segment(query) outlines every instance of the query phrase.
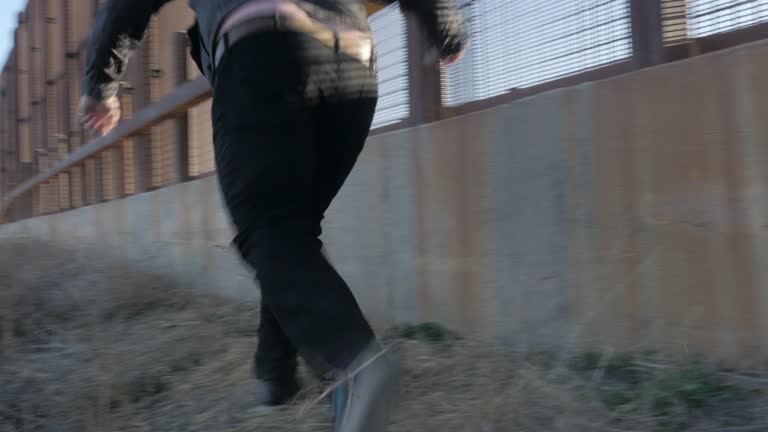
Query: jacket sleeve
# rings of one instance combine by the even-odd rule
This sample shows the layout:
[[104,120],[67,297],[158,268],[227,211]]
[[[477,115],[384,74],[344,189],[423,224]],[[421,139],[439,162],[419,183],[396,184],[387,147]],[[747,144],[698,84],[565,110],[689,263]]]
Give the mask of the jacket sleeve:
[[[452,0],[399,0],[402,11],[413,13],[419,20],[426,30],[429,40],[438,50],[442,59],[458,54],[464,49],[466,42],[466,35],[462,25],[461,17]],[[394,0],[385,0],[389,3],[394,3]]]
[[124,75],[129,58],[139,45],[149,24],[151,16],[170,0],[106,0],[96,14],[95,23],[88,42],[85,64],[84,93],[89,96],[99,100],[104,100],[116,94],[118,90],[120,81]]

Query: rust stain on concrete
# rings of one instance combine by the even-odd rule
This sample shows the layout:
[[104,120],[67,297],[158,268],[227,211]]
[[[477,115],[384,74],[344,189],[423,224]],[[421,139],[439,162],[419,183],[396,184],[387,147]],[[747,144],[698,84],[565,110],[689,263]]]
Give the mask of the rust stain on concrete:
[[425,202],[426,204],[425,184],[423,168],[424,161],[421,155],[421,147],[426,145],[424,141],[428,141],[428,133],[416,130],[408,134],[401,134],[405,137],[412,137],[403,145],[410,145],[412,152],[414,188],[414,200],[413,204],[415,221],[414,227],[415,245],[418,259],[416,265],[418,276],[419,308],[421,318],[424,322],[432,320],[432,301],[430,291],[430,279],[426,259],[427,255]]
[[455,176],[457,198],[456,202],[457,248],[457,256],[461,265],[456,265],[456,275],[458,295],[458,312],[461,321],[471,333],[483,333],[487,331],[482,322],[482,318],[491,310],[486,303],[488,295],[485,282],[481,277],[488,271],[481,253],[488,248],[483,246],[484,241],[482,219],[483,200],[488,199],[487,190],[488,171],[487,166],[487,143],[494,138],[493,130],[497,130],[487,119],[495,117],[480,115],[468,119],[472,124],[467,127],[462,127],[457,131],[462,138],[456,148],[456,172]]
[[740,53],[745,63],[741,83],[742,111],[741,115],[744,122],[744,129],[752,131],[752,135],[745,140],[745,150],[744,157],[749,187],[748,191],[752,206],[750,227],[756,239],[756,285],[758,290],[758,312],[760,316],[760,340],[756,347],[763,356],[768,355],[768,290],[765,286],[768,282],[768,244],[762,239],[768,230],[768,147],[768,129],[765,124],[765,120],[768,116],[768,58],[768,46],[763,45]]
[[731,277],[729,281],[731,292],[729,297],[731,301],[729,313],[732,317],[733,326],[728,338],[735,355],[746,355],[745,348],[759,338],[759,299],[755,265],[755,236],[750,231],[746,213],[751,203],[745,201],[746,187],[743,176],[745,170],[742,154],[743,150],[742,143],[746,136],[755,133],[751,130],[744,130],[740,117],[746,114],[740,108],[740,84],[744,76],[740,72],[745,68],[744,57],[735,54],[712,59],[716,64],[714,70],[719,71],[720,79],[731,85],[719,84],[720,117],[723,121],[723,140],[718,149],[723,168],[724,187],[726,194],[727,253],[730,269],[728,273]]
[[621,83],[615,80],[592,86],[593,97],[591,106],[593,123],[591,146],[593,158],[594,214],[594,245],[599,265],[596,269],[596,285],[595,320],[603,339],[618,347],[626,337],[622,323],[618,318],[625,312],[623,302],[627,292],[624,262],[627,230],[623,204],[626,195],[631,193],[626,182],[625,154],[628,150],[622,129],[627,115],[628,106],[620,106],[621,102],[616,93],[620,91]]
[[584,203],[582,191],[584,181],[580,161],[581,154],[580,147],[579,100],[580,91],[568,91],[563,100],[562,127],[564,140],[567,140],[567,182],[566,186],[568,221],[568,260],[569,314],[570,331],[569,338],[577,337],[584,322],[586,314],[585,305],[583,301],[585,297],[584,252]]

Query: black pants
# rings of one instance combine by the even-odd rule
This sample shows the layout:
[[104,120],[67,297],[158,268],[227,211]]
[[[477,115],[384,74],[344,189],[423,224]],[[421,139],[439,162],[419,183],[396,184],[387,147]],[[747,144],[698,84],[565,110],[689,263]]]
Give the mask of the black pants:
[[343,369],[373,340],[374,335],[346,283],[321,253],[321,222],[327,209],[350,173],[366,140],[377,102],[376,71],[357,60],[344,56],[304,35],[286,32],[267,32],[252,36],[230,47],[216,71],[214,82],[213,121],[216,161],[222,192],[238,234],[234,242],[242,256],[255,270],[262,294],[260,337],[255,364],[257,377],[268,380],[283,380],[295,374],[297,350],[311,364],[324,371]]

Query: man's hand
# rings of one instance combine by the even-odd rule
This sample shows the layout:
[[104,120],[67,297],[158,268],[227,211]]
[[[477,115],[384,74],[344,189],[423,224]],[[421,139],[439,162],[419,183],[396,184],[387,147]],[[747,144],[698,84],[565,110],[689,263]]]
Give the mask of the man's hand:
[[82,96],[79,105],[78,111],[79,121],[87,131],[99,135],[105,135],[114,129],[117,125],[121,117],[121,107],[119,99],[115,96],[110,97],[103,102],[88,96]]
[[436,48],[430,48],[426,53],[424,59],[424,64],[434,64],[439,62],[445,66],[453,65],[463,58],[465,51],[464,49],[459,53],[455,55],[445,58],[441,60],[439,52]]
[[443,60],[443,64],[446,65],[452,65],[456,63],[463,58],[464,54],[465,51],[461,51],[461,52],[455,55],[449,57]]

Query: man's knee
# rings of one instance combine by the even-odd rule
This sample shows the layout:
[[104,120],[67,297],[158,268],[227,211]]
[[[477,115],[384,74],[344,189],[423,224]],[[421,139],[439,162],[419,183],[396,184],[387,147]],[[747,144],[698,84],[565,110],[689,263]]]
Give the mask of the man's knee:
[[297,259],[306,254],[316,253],[322,248],[322,244],[318,237],[319,233],[319,227],[315,228],[306,223],[283,223],[257,230],[251,229],[240,230],[232,243],[243,258],[258,271],[265,264],[286,259]]

